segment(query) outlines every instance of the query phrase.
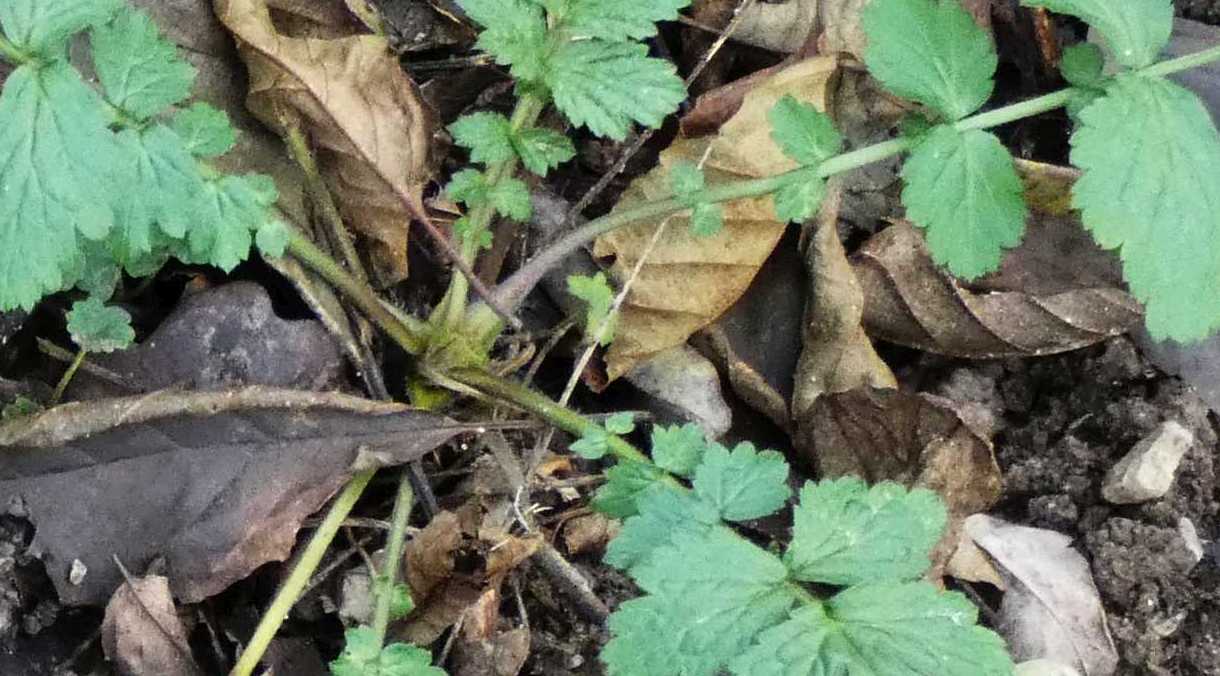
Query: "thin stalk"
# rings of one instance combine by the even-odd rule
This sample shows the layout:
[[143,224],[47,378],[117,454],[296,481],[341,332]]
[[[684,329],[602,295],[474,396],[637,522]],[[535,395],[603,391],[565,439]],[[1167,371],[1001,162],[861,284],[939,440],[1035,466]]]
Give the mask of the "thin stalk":
[[368,277],[362,265],[353,241],[345,226],[341,215],[330,191],[321,175],[317,162],[300,125],[294,120],[282,120],[286,128],[286,144],[294,160],[302,170],[305,176],[306,190],[323,223],[326,225],[330,239],[338,250],[351,273],[360,281],[367,281]]
[[263,614],[253,635],[231,671],[229,676],[251,676],[270,643],[309,581],[339,529],[377,470],[367,470],[353,476],[335,499],[322,522],[314,533],[288,577],[281,586],[271,604]]
[[14,65],[18,65],[31,61],[32,57],[21,50],[17,47],[13,43],[0,35],[0,57]]
[[50,400],[50,406],[55,406],[60,402],[68,386],[84,362],[88,352],[83,349],[79,349],[72,361],[58,382]]
[[414,494],[409,473],[404,469],[400,478],[398,490],[392,515],[386,550],[386,557],[381,572],[374,581],[376,596],[372,627],[378,639],[378,646],[383,645],[389,625],[394,586],[397,581],[403,552],[407,525],[414,501]]
[[385,308],[377,295],[367,284],[360,281],[300,232],[290,229],[290,236],[286,251],[319,275],[346,296],[362,313],[405,351],[414,355],[422,354],[426,346],[426,330],[420,325],[410,325],[405,317],[401,318]]

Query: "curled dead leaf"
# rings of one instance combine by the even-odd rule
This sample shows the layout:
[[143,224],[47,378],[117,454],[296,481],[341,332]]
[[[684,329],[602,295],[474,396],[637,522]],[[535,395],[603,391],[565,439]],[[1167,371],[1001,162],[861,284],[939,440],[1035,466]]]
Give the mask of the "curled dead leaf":
[[429,148],[436,125],[435,116],[420,97],[414,83],[406,76],[384,38],[375,35],[301,36],[281,32],[265,0],[214,0],[217,16],[238,40],[239,50],[250,71],[249,109],[264,123],[282,132],[286,121],[303,126],[314,141],[319,164],[346,221],[374,245],[373,260],[383,283],[399,281],[407,275],[407,236],[410,218],[423,216],[422,189],[430,177]]
[[101,630],[101,642],[108,660],[122,676],[143,676],[149,674],[173,674],[179,676],[197,676],[203,673],[191,655],[188,633],[179,617],[171,595],[168,579],[160,575],[133,579],[119,588],[107,604]]

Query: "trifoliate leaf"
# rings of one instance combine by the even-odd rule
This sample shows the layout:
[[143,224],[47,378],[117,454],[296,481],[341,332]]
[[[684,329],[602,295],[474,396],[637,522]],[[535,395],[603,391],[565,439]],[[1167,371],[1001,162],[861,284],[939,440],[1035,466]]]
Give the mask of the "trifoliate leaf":
[[638,511],[637,501],[647,491],[654,489],[666,476],[664,470],[647,462],[618,462],[606,471],[606,482],[597,492],[592,501],[593,508],[602,513],[615,518],[625,518],[636,515]]
[[1154,62],[1168,43],[1173,24],[1173,4],[1165,0],[1022,0],[1022,6],[1042,7],[1054,12],[1076,16],[1097,29],[1104,37],[1119,63],[1129,68],[1141,68]]
[[705,532],[713,526],[721,523],[717,509],[692,493],[680,490],[675,486],[662,484],[653,489],[644,489],[638,495],[637,504],[638,514],[624,521],[622,532],[608,544],[604,560],[609,564],[625,570],[631,570],[650,558],[661,546],[668,544],[675,535],[686,532],[699,534]]
[[248,257],[253,238],[253,233],[274,218],[271,209],[277,198],[277,192],[272,179],[260,175],[224,176],[206,182],[196,203],[197,224],[188,233],[191,262],[211,264],[228,272]]
[[0,27],[9,41],[22,51],[50,58],[61,58],[65,53],[65,48],[68,38],[84,29],[106,23],[123,5],[122,0],[4,0],[0,5]]
[[695,491],[702,499],[717,507],[722,518],[731,521],[741,521],[766,516],[780,509],[791,495],[791,490],[787,484],[789,467],[782,455],[774,451],[758,451],[749,442],[738,444],[731,452],[718,444],[708,445],[700,465],[696,468],[693,483]]
[[794,511],[794,535],[784,559],[795,578],[806,581],[845,585],[863,582],[910,580],[921,576],[929,566],[929,552],[940,538],[946,522],[946,509],[936,494],[925,489],[907,490],[898,484],[884,483],[869,487],[855,476],[806,484],[800,491],[800,503]]
[[607,345],[612,341],[617,317],[611,315],[614,301],[614,291],[610,286],[604,273],[600,272],[593,276],[569,276],[568,281],[568,290],[574,296],[584,301],[587,305],[585,319],[585,333],[588,340],[598,339],[601,345]]
[[564,135],[548,129],[531,128],[520,131],[512,137],[513,146],[527,170],[539,176],[545,176],[549,170],[573,158],[576,153],[575,147],[570,139]]
[[142,130],[124,130],[118,136],[119,143],[130,158],[129,166],[133,169],[130,190],[126,191],[118,209],[121,215],[109,239],[120,263],[126,264],[152,252],[156,235],[154,226],[168,237],[182,238],[197,217],[194,208],[195,201],[204,189],[204,181],[196,161],[187,151],[180,137],[164,125],[154,124]]
[[600,427],[596,427],[584,430],[580,439],[576,440],[570,447],[571,451],[581,457],[590,460],[598,460],[604,457],[608,451],[609,432]]
[[772,126],[771,136],[786,156],[805,166],[817,165],[838,153],[842,145],[842,138],[830,117],[813,106],[799,101],[790,95],[784,95],[768,113],[768,118]]
[[564,9],[559,19],[564,30],[574,36],[596,38],[611,41],[643,40],[657,33],[656,22],[670,21],[678,19],[678,11],[690,4],[690,0],[615,0],[611,2],[604,0],[566,0]]
[[459,0],[459,4],[470,17],[485,28],[478,38],[477,47],[493,55],[499,64],[510,66],[512,74],[519,80],[531,81],[540,79],[547,70],[548,39],[545,19],[542,8],[530,0]]
[[1120,248],[1125,275],[1133,295],[1145,304],[1147,328],[1155,339],[1171,338],[1183,342],[1201,339],[1220,326],[1220,196],[1220,140],[1205,107],[1193,93],[1166,80],[1122,74],[1104,96],[1081,112],[1081,125],[1072,138],[1072,162],[1085,171],[1074,187],[1074,205],[1082,211],[1084,224],[1104,248]]
[[1105,58],[1100,48],[1092,43],[1082,43],[1065,48],[1063,52],[1060,69],[1062,75],[1067,82],[1074,86],[1081,87],[1093,87],[1099,85],[1105,76],[1103,72]]
[[[753,642],[755,635],[783,619],[795,601],[795,592],[786,582],[786,571],[776,557],[723,527],[714,527],[703,533],[680,533],[672,538],[672,544],[660,547],[648,562],[631,571],[641,587],[652,595],[643,600],[629,601],[621,607],[642,606],[649,612],[642,617],[639,610],[629,611],[622,617],[611,616],[610,625],[614,637],[601,654],[610,674],[648,674],[654,676],[712,676]],[[632,653],[638,649],[654,659],[652,665],[639,665]]]
[[651,444],[652,456],[656,465],[674,474],[685,477],[691,477],[702,459],[708,443],[702,430],[697,424],[688,423],[682,426],[654,427],[651,434]]
[[800,173],[790,176],[782,187],[773,196],[777,216],[781,221],[797,223],[802,223],[813,217],[817,212],[827,192],[825,180],[813,175]]
[[487,112],[478,112],[461,117],[448,127],[456,144],[470,150],[470,158],[472,162],[489,164],[501,162],[511,159],[514,155],[511,126],[509,120],[501,114]]
[[997,56],[990,38],[973,20],[957,0],[874,0],[862,11],[861,22],[868,39],[865,61],[871,74],[879,79],[893,93],[928,105],[954,122],[978,109],[990,96],[994,84],[992,79],[997,63]]
[[196,72],[194,67],[179,56],[174,45],[163,37],[157,27],[147,15],[131,8],[125,8],[110,22],[95,28],[91,34],[92,53],[99,80],[109,102],[138,121],[143,121],[184,100],[189,96]]
[[182,138],[187,151],[196,157],[205,158],[219,157],[232,149],[236,142],[236,133],[226,113],[205,103],[197,102],[179,112],[171,119],[170,128]]
[[926,230],[927,242],[933,259],[959,277],[973,279],[998,268],[1004,249],[1019,244],[1024,232],[1027,208],[1022,197],[1023,188],[1009,153],[993,134],[980,130],[959,132],[946,124],[931,131],[911,153],[901,172],[905,183],[902,198],[909,219]]
[[553,53],[544,81],[551,90],[555,104],[573,124],[586,127],[596,135],[621,141],[627,137],[632,120],[653,129],[659,127],[666,116],[672,113],[686,97],[685,87],[671,63],[648,57],[646,46],[636,43],[613,43],[596,40],[566,42]]
[[73,340],[80,349],[89,352],[110,352],[126,348],[135,342],[135,334],[131,324],[131,316],[127,311],[115,306],[108,306],[99,298],[91,296],[84,300],[75,302],[67,317],[67,328]]
[[[107,179],[123,161],[119,147],[106,125],[101,99],[81,81],[77,73],[64,62],[39,67],[21,66],[9,75],[0,97],[0,180],[0,311],[22,307],[30,309],[43,295],[61,290],[65,282],[64,270],[76,264],[79,234],[95,240],[105,235],[115,222],[111,204],[125,193]],[[41,0],[36,3],[4,3],[10,18],[18,10],[41,17]],[[68,12],[65,3],[48,3]]]
[[289,226],[279,220],[269,220],[258,228],[255,237],[255,242],[262,254],[275,258],[281,258],[284,254],[290,237]]
[[519,221],[525,221],[531,216],[532,208],[529,190],[525,183],[519,179],[509,177],[501,179],[496,185],[490,187],[488,198],[493,208],[501,215]]
[[608,416],[605,421],[604,426],[607,431],[613,434],[620,435],[627,434],[633,431],[635,427],[634,416],[631,412],[620,412]]

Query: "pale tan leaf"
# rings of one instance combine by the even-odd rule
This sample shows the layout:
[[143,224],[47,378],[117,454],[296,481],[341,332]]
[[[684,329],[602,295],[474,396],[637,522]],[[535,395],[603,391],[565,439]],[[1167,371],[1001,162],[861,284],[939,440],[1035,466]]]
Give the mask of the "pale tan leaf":
[[[717,236],[702,238],[690,233],[687,215],[672,216],[657,246],[648,257],[622,309],[615,340],[607,356],[607,372],[612,381],[627,372],[639,361],[686,341],[692,333],[712,323],[743,294],[787,227],[776,218],[770,197],[740,200],[724,204],[725,227]],[[713,139],[680,139],[661,153],[660,166],[631,184],[615,210],[626,209],[643,201],[671,196],[668,170],[678,162],[698,163],[708,153],[704,168],[709,186],[786,171],[796,167],[771,140],[767,111],[786,93],[825,110],[833,87],[836,61],[831,57],[807,60],[785,69],[747,95],[740,109]],[[596,240],[594,255],[615,258],[611,271],[620,281],[627,278],[647,248],[660,221],[653,221],[614,231]]]
[[316,143],[319,164],[347,222],[373,245],[373,259],[381,281],[388,283],[405,278],[407,271],[407,233],[411,217],[423,214],[422,189],[430,176],[428,150],[436,125],[435,116],[419,97],[416,86],[403,72],[384,38],[372,35],[351,35],[329,39],[285,35],[273,22],[266,0],[214,0],[217,15],[238,40],[239,50],[250,71],[249,109],[264,123],[281,130],[285,120],[299,120]]
[[124,676],[143,676],[149,674],[172,674],[180,676],[197,676],[203,673],[191,655],[187,632],[175,608],[167,578],[155,575],[132,579],[117,590],[107,604],[101,630],[101,642],[107,658],[118,673]]

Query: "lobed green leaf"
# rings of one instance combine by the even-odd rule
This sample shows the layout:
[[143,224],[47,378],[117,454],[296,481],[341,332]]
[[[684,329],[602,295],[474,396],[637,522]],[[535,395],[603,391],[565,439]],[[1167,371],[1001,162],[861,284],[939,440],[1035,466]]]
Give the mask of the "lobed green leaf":
[[0,5],[0,29],[18,49],[46,58],[57,59],[65,57],[67,40],[80,31],[105,23],[124,5],[123,0],[4,0]]
[[92,353],[103,352],[111,352],[127,348],[134,343],[135,337],[130,314],[121,308],[107,305],[99,297],[91,296],[86,299],[74,303],[67,316],[67,328],[73,340],[81,350]]
[[504,116],[497,113],[479,112],[463,116],[453,123],[448,128],[456,144],[470,150],[470,158],[472,162],[489,164],[507,161],[515,155],[512,139],[512,130],[509,120]]
[[664,427],[659,425],[653,428],[651,435],[652,457],[657,466],[679,476],[691,477],[702,460],[708,444],[702,429],[696,424],[688,423],[681,426]]
[[585,330],[587,339],[592,340],[600,336],[600,343],[607,346],[613,338],[617,318],[611,316],[614,300],[614,291],[610,286],[604,273],[599,272],[592,276],[569,276],[568,281],[568,290],[574,296],[584,301],[587,305],[585,317]]
[[545,176],[549,170],[573,158],[576,153],[575,146],[567,136],[549,129],[533,128],[522,130],[512,137],[513,146],[526,169],[539,176]]
[[543,9],[537,4],[529,0],[459,0],[459,5],[475,21],[485,27],[477,40],[477,47],[491,54],[500,65],[510,66],[513,76],[522,81],[535,81],[540,79],[548,69],[547,61],[549,52],[547,30]]
[[830,117],[813,106],[799,101],[790,95],[784,95],[768,113],[768,118],[772,126],[771,136],[787,157],[804,166],[817,165],[838,153],[842,145],[843,140]]
[[1022,5],[1029,7],[1041,7],[1056,12],[1076,16],[1097,29],[1105,38],[1119,63],[1129,68],[1141,68],[1155,62],[1168,43],[1172,31],[1173,17],[1173,4],[1168,0],[1022,0]]
[[91,35],[92,55],[99,79],[109,102],[138,121],[144,121],[189,97],[196,73],[195,68],[179,56],[175,46],[163,37],[155,24],[145,13],[125,6],[111,22],[95,27]]
[[731,521],[741,521],[763,517],[778,511],[792,494],[787,482],[789,467],[782,455],[774,451],[757,451],[753,445],[747,442],[737,445],[731,452],[718,444],[710,444],[704,453],[701,464],[696,468],[693,483],[696,494],[717,508],[722,518]]
[[205,103],[197,102],[175,114],[170,123],[170,127],[182,140],[187,151],[197,158],[213,158],[226,154],[236,143],[236,131],[232,126],[226,113]]
[[615,518],[624,519],[638,514],[638,502],[645,493],[658,487],[662,490],[668,490],[661,486],[666,475],[664,471],[654,464],[640,462],[624,462],[620,461],[606,471],[606,483],[599,488],[592,501],[593,508],[602,513]]
[[571,35],[620,42],[645,39],[657,33],[656,22],[670,21],[678,19],[678,11],[690,4],[690,0],[560,0],[552,3],[563,30]]
[[779,190],[774,193],[773,198],[777,217],[784,222],[802,223],[813,217],[817,212],[827,192],[826,181],[815,176],[798,173],[790,177]]
[[274,182],[266,176],[253,174],[244,176],[225,175],[205,182],[201,193],[196,200],[196,224],[188,231],[189,251],[188,262],[211,264],[229,272],[248,257],[254,233],[274,218],[272,210],[278,195]]

